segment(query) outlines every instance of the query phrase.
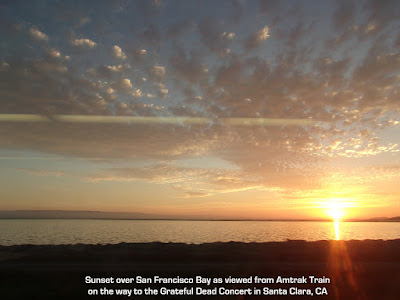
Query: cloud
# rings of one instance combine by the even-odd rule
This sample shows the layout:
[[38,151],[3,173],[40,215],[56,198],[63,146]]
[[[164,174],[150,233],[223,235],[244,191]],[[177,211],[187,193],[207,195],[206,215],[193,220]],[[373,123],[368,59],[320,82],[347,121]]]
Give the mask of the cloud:
[[[218,144],[216,138],[199,133],[198,137],[193,137],[193,133],[186,128],[172,125],[142,124],[137,124],[133,127],[128,124],[116,124],[112,125],[97,123],[88,124],[53,122],[54,123],[32,124],[28,123],[12,124],[13,137],[11,141],[3,138],[12,132],[3,125],[0,129],[1,143],[3,147],[6,143],[10,146],[21,147],[29,147],[33,149],[55,153],[62,155],[92,158],[101,157],[110,159],[121,158],[152,158],[169,159],[181,156],[197,156],[205,153]],[[127,105],[135,109],[141,109],[135,105]],[[94,137],[87,140],[87,136]],[[146,107],[141,108],[146,112]],[[120,134],[115,134],[116,129]],[[149,150],[149,144],[153,145]],[[148,109],[153,110],[150,106]]]
[[60,51],[59,51],[55,49],[49,49],[49,51],[48,52],[51,57],[56,58],[60,58],[61,56],[61,55]]
[[66,64],[66,61],[48,54],[47,48],[41,58],[30,58],[27,51],[27,59],[23,60],[11,60],[7,69],[0,72],[0,93],[2,101],[0,112],[15,113],[36,113],[48,115],[64,113],[79,114],[90,111],[102,114],[109,114],[107,106],[101,104],[98,99],[104,93],[101,85],[77,74],[76,69],[70,70]]
[[164,80],[166,76],[166,71],[164,66],[156,65],[155,65],[150,69],[149,74],[149,76],[152,80],[157,81],[159,82]]
[[225,37],[229,40],[233,40],[235,37],[236,36],[235,33],[232,32],[228,33],[224,32],[223,35],[223,37]]
[[269,32],[269,28],[270,27],[266,26],[264,27],[252,35],[245,41],[245,45],[247,49],[250,49],[255,48],[259,46],[264,42],[270,37]]
[[169,92],[168,88],[166,88],[166,85],[162,83],[157,83],[155,84],[154,84],[157,88],[158,95],[162,98],[166,96]]
[[92,67],[87,70],[87,72],[90,76],[108,80],[114,80],[120,79],[129,74],[131,67],[129,64],[120,64],[118,65],[99,65],[95,67]]
[[148,51],[145,49],[137,49],[136,47],[132,47],[134,48],[133,50],[129,49],[128,52],[130,54],[129,57],[135,64],[143,64],[148,56]]
[[317,177],[311,174],[302,174],[299,170],[289,169],[284,172],[278,171],[270,166],[259,167],[257,172],[239,169],[235,170],[219,168],[203,168],[199,167],[193,168],[183,167],[173,163],[160,163],[154,165],[138,168],[112,168],[103,170],[84,178],[87,181],[95,183],[105,181],[119,181],[123,182],[134,181],[144,181],[149,183],[162,184],[169,184],[173,189],[184,192],[181,198],[199,197],[250,190],[267,191],[277,193],[284,193],[293,188],[307,189],[311,187],[316,187],[315,181]]
[[135,89],[133,93],[132,94],[133,97],[142,97],[142,91],[139,89]]
[[29,30],[29,33],[34,39],[42,41],[48,41],[48,36],[35,27],[31,27]]
[[366,34],[369,34],[375,31],[377,28],[376,24],[372,23],[371,23],[367,25],[364,31],[365,31]]
[[225,193],[257,188],[262,188],[260,181],[255,178],[248,177],[244,177],[237,171],[219,169],[187,168],[168,163],[161,163],[153,166],[138,168],[115,168],[102,171],[95,175],[90,176],[84,179],[94,183],[104,181],[134,181],[139,180],[159,184],[172,184],[174,189],[184,192],[183,198],[194,197],[202,197],[214,194]]
[[124,60],[128,57],[126,55],[119,46],[115,45],[113,47],[113,53],[114,57]]
[[95,47],[97,44],[93,41],[89,39],[85,38],[79,38],[81,39],[76,39],[72,40],[72,44],[77,47],[86,48],[90,49]]
[[123,72],[125,68],[129,68],[129,65],[123,65],[119,64],[121,65],[107,66],[106,67],[107,69],[113,72]]
[[255,34],[256,40],[260,42],[264,41],[268,39],[270,35],[269,34],[269,30],[268,26],[266,26],[263,28]]
[[187,198],[200,197],[206,197],[211,195],[211,194],[203,192],[197,192],[185,191],[183,196],[182,196],[178,198],[183,198],[183,199]]
[[130,79],[126,78],[123,78],[117,82],[116,82],[112,85],[117,89],[125,90],[129,90],[133,88],[133,86]]
[[0,71],[5,71],[9,68],[9,64],[6,62],[2,62],[0,66]]

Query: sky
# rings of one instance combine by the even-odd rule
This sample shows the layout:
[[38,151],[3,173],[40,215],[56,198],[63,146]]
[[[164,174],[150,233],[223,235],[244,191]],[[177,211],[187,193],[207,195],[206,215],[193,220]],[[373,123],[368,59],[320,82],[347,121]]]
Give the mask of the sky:
[[275,219],[324,218],[339,214],[344,218],[394,217],[400,215],[400,52],[400,2],[395,0],[335,1],[190,1],[0,1],[0,210],[43,209],[133,212],[226,218],[256,218]]

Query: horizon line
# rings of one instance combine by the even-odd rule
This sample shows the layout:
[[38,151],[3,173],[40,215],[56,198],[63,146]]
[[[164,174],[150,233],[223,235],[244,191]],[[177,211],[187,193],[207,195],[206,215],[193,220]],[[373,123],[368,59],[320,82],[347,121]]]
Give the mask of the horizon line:
[[[281,218],[277,219],[265,218],[232,218],[196,216],[174,215],[167,215],[150,213],[132,212],[112,212],[102,211],[80,210],[25,210],[0,210],[0,219],[54,219],[89,220],[137,220],[182,221],[269,221],[273,222],[280,221],[291,222],[296,221],[301,222],[305,221],[312,222],[336,222],[336,220],[331,218]],[[396,216],[394,217],[381,217],[340,219],[339,222],[386,222],[400,221],[400,216]],[[95,213],[106,214],[102,216],[77,216],[79,215],[71,216],[41,216],[36,214],[38,213],[70,213],[74,214],[85,213]],[[129,217],[130,216],[119,217],[117,216],[113,217],[112,214],[125,214],[148,215],[148,218],[135,216]],[[12,216],[13,213],[17,214],[22,212],[29,213],[35,214],[37,215],[17,216]],[[6,213],[10,214],[9,216],[5,215],[5,216],[1,213]]]

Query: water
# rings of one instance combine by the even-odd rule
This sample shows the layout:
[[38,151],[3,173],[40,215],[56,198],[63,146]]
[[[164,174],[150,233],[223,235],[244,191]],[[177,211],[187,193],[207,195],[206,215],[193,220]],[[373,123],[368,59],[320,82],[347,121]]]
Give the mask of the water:
[[304,240],[308,241],[342,239],[347,240],[381,239],[386,240],[400,238],[400,222],[345,222],[341,223],[327,222],[293,222],[281,221],[277,222],[263,221],[183,221],[157,220],[63,220],[26,219],[22,220],[0,220],[0,245],[33,244],[74,244],[78,243],[91,244],[140,243],[149,242],[168,242],[198,244],[202,243],[235,241],[240,242],[261,242],[295,240]]

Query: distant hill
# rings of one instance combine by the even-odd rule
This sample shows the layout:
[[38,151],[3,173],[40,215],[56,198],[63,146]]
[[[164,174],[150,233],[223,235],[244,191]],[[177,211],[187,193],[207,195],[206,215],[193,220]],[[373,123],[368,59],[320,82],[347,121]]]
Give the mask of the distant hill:
[[391,217],[393,218],[385,217],[377,217],[365,219],[358,219],[350,220],[348,221],[353,221],[370,222],[400,222],[400,216],[396,216],[398,217]]
[[390,220],[389,219],[388,217],[373,217],[375,218],[370,218],[362,220],[363,221],[378,222]]

